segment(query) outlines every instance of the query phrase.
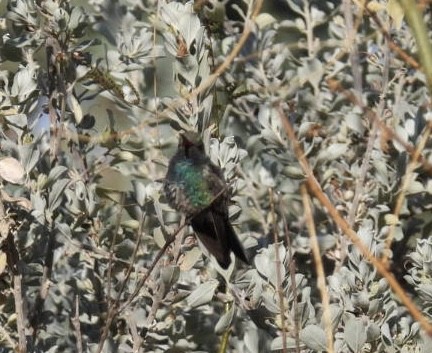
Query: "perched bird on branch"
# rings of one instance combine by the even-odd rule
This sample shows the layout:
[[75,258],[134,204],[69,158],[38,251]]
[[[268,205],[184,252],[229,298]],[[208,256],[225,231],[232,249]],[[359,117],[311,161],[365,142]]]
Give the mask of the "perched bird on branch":
[[197,133],[189,131],[180,135],[178,150],[169,163],[168,171],[164,183],[164,190],[170,206],[186,215],[188,221],[200,240],[207,249],[217,260],[220,266],[225,269],[230,265],[231,261],[230,255],[231,251],[243,262],[248,263],[244,250],[229,220],[228,208],[230,196],[228,186],[223,176],[222,170],[212,162],[205,153],[203,141]]

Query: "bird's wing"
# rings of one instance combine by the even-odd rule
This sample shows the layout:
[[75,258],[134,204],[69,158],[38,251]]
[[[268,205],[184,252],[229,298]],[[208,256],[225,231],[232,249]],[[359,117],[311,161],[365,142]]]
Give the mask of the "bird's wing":
[[192,227],[200,240],[208,251],[211,254],[216,258],[221,267],[227,268],[231,262],[230,255],[229,241],[225,232],[226,228],[226,220],[218,212],[211,209],[207,209],[192,219],[191,222]]
[[211,203],[197,215],[191,219],[191,225],[197,234],[199,239],[212,255],[215,256],[218,262],[223,268],[227,268],[231,262],[230,257],[230,238],[232,229],[229,223],[228,210],[229,191],[220,169],[212,164],[208,163],[202,168],[203,176],[206,181],[207,187],[213,198]]
[[212,203],[218,205],[218,209],[228,217],[229,188],[223,176],[221,169],[210,163],[203,168],[203,175],[206,181],[211,194],[213,195]]

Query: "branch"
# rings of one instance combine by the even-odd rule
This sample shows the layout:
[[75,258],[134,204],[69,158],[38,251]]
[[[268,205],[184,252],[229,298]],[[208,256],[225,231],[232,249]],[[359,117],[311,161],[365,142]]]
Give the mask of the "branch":
[[313,257],[317,274],[317,285],[320,292],[323,309],[322,317],[327,340],[327,352],[334,353],[334,348],[332,324],[330,309],[330,300],[325,279],[325,275],[315,227],[311,206],[311,202],[305,184],[302,184],[300,190],[304,207],[304,211],[308,230]]
[[83,353],[83,344],[82,339],[80,322],[79,317],[79,298],[77,294],[75,297],[75,314],[73,318],[72,319],[72,323],[74,327],[75,331],[77,351],[79,353]]
[[327,210],[331,217],[339,227],[364,256],[387,281],[390,286],[412,316],[430,336],[432,333],[432,326],[428,320],[411,300],[397,281],[392,273],[387,270],[385,265],[377,258],[372,254],[349,225],[348,223],[340,214],[330,201],[326,194],[324,194],[318,182],[314,176],[311,168],[306,158],[305,154],[295,133],[288,119],[279,105],[278,111],[281,122],[290,141],[292,141],[294,152],[306,177],[306,182],[310,193],[314,195]]

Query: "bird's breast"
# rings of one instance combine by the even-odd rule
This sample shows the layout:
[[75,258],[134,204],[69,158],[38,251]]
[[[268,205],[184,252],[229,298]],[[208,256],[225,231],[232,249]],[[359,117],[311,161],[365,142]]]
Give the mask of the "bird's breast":
[[175,169],[175,179],[178,186],[176,198],[180,208],[191,210],[197,212],[211,204],[213,197],[208,181],[203,174],[201,166],[194,165],[191,161],[186,160],[177,163]]

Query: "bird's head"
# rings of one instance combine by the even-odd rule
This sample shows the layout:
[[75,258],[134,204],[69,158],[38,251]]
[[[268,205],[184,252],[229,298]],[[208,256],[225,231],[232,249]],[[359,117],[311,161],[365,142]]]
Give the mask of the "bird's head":
[[196,132],[192,131],[187,131],[180,134],[179,145],[179,149],[184,149],[187,155],[190,152],[199,152],[204,153],[204,145],[200,135]]

